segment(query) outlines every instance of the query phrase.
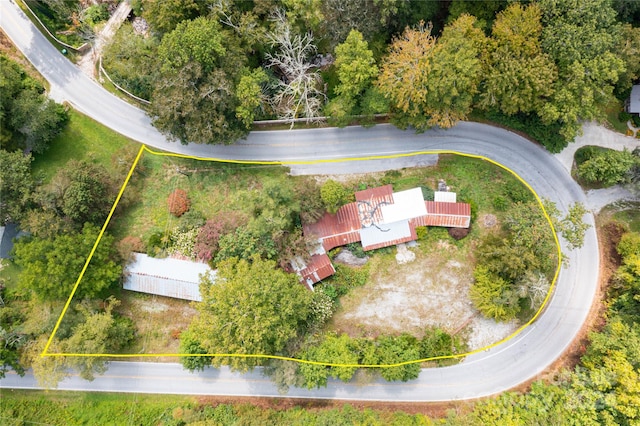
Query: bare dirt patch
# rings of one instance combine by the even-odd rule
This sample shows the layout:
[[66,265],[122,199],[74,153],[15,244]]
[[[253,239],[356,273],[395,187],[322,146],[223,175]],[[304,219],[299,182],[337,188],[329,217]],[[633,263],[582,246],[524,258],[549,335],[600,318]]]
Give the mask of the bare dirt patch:
[[366,285],[355,290],[341,300],[341,309],[334,315],[333,324],[337,332],[343,332],[353,336],[369,336],[374,337],[381,334],[395,334],[407,332],[420,336],[426,327],[436,326],[452,332],[462,326],[467,319],[476,313],[468,300],[468,290],[472,280],[471,269],[460,260],[452,259],[448,256],[426,255],[416,252],[416,260],[408,264],[398,265],[395,259],[388,257],[382,260],[385,264],[379,265],[378,272],[374,272]]
[[[190,302],[176,299],[125,292],[122,299],[122,303],[118,310],[120,314],[127,316],[133,320],[136,326],[137,336],[136,342],[131,350],[132,353],[157,354],[179,353],[179,334],[187,328],[192,318],[196,315],[196,311]],[[157,361],[176,362],[176,357],[159,357]],[[130,360],[138,360],[134,358]]]
[[434,245],[434,250],[407,249],[417,256],[411,263],[399,264],[394,255],[373,259],[371,278],[366,285],[353,291],[342,299],[339,311],[334,315],[331,326],[337,333],[345,333],[355,337],[375,337],[382,334],[397,334],[405,332],[421,337],[426,327],[439,327],[453,334],[463,331],[469,336],[471,349],[487,346],[511,334],[517,327],[516,323],[499,323],[483,319],[473,307],[468,295],[473,280],[472,266],[464,252],[449,242],[442,240]]

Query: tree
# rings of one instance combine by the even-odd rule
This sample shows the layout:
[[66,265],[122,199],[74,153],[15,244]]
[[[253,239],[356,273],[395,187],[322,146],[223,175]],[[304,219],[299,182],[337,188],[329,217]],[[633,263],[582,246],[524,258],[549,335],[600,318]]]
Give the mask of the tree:
[[[311,346],[301,354],[301,359],[338,364],[357,365],[359,360],[358,354],[351,338],[345,334],[338,335],[334,334],[329,334],[324,336],[319,344]],[[352,378],[358,367],[340,367],[310,364],[302,363],[299,368],[301,374],[304,378],[304,385],[309,389],[326,386],[328,377],[332,377],[347,382]]]
[[470,290],[469,296],[474,305],[484,316],[500,321],[507,321],[513,319],[520,310],[519,302],[519,298],[509,282],[491,273],[488,268],[479,265],[474,271],[474,277],[475,281]]
[[383,16],[384,9],[380,7],[380,1],[374,0],[324,0],[321,6],[324,19],[321,24],[321,33],[330,40],[332,47],[343,41],[351,31],[356,31],[362,34],[365,39],[371,41],[378,35],[386,30],[385,27],[389,20],[389,16]]
[[280,118],[291,120],[301,117],[312,118],[318,116],[324,102],[324,94],[319,86],[322,80],[316,66],[309,61],[311,55],[315,54],[317,50],[311,33],[307,33],[303,36],[293,33],[284,13],[281,9],[277,9],[274,18],[274,29],[267,34],[267,39],[272,48],[276,49],[275,54],[267,53],[266,58],[269,62],[269,66],[274,68],[281,76],[277,83],[278,89],[272,101],[275,110]]
[[363,364],[391,365],[406,362],[410,362],[404,365],[391,367],[381,367],[378,371],[383,378],[388,381],[405,381],[416,379],[420,373],[420,363],[411,361],[418,361],[420,358],[420,348],[416,338],[408,334],[403,334],[397,337],[391,336],[382,336],[377,339],[375,343],[375,360],[365,357]]
[[262,85],[269,79],[262,68],[257,68],[251,71],[244,71],[237,88],[237,95],[239,100],[239,104],[236,108],[236,115],[244,124],[247,129],[251,128],[256,112],[263,104],[266,100],[263,92]]
[[201,345],[197,336],[189,329],[184,331],[180,335],[180,354],[192,354],[196,356],[181,356],[180,361],[184,367],[190,371],[204,371],[205,367],[210,366],[214,358],[209,356],[197,356],[198,355],[202,355],[208,353]]
[[25,139],[24,143],[26,150],[41,154],[45,152],[55,137],[62,131],[68,120],[68,114],[65,108],[61,105],[33,90],[23,90],[13,103],[11,117],[11,124]]
[[638,161],[632,153],[627,150],[620,151],[608,149],[602,150],[594,151],[588,159],[578,166],[577,172],[579,177],[591,183],[600,183],[606,186],[609,186],[626,181],[628,173],[631,169]]
[[566,217],[561,220],[559,229],[568,244],[570,249],[581,248],[583,244],[586,231],[592,226],[583,222],[583,216],[589,212],[587,210],[582,203],[574,203],[569,207],[569,211]]
[[81,161],[71,160],[66,167],[58,172],[61,181],[68,181],[67,185],[58,201],[62,213],[81,226],[86,222],[101,226],[106,218],[116,197],[112,190],[112,183],[108,173],[102,165]]
[[429,126],[438,126],[444,128],[452,127],[457,121],[462,120],[470,113],[474,95],[477,93],[482,69],[480,58],[486,44],[486,38],[483,32],[476,26],[476,19],[469,15],[463,15],[444,28],[441,38],[438,40],[434,54],[432,68],[429,76],[426,103],[430,115]]
[[[92,309],[88,304],[80,304],[75,307],[81,314],[84,320],[75,326],[70,337],[64,340],[60,344],[63,352],[83,354],[102,354],[116,352],[130,344],[134,337],[135,331],[133,321],[124,317],[118,317],[112,310],[121,303],[113,297],[108,297],[103,310]],[[93,381],[95,374],[103,374],[107,369],[107,360],[103,357],[90,357],[69,357],[64,360],[67,366],[76,369],[85,380]]]
[[498,14],[492,29],[492,38],[488,44],[488,66],[480,99],[480,106],[487,108],[499,108],[503,113],[510,115],[522,112],[526,113],[539,111],[552,93],[554,83],[557,77],[557,70],[550,57],[542,52],[540,38],[542,31],[540,7],[534,2],[525,7],[516,2]]
[[338,97],[332,100],[327,107],[331,117],[341,123],[349,116],[353,115],[355,107],[360,102],[363,92],[372,87],[372,81],[378,74],[378,69],[375,63],[372,51],[368,49],[368,44],[363,38],[362,34],[355,30],[351,30],[345,42],[336,47],[336,60],[334,64],[340,83],[334,90]]
[[239,102],[235,92],[240,77],[238,70],[244,67],[246,60],[233,34],[222,30],[216,21],[204,17],[200,17],[192,21],[182,22],[170,33],[163,38],[158,49],[158,59],[161,72],[154,89],[151,107],[151,113],[154,118],[154,124],[162,131],[184,143],[192,142],[203,143],[230,143],[247,134],[244,124],[235,116]]
[[[304,327],[309,317],[312,293],[300,285],[296,276],[277,269],[273,261],[265,261],[256,256],[251,261],[232,259],[219,263],[215,283],[210,275],[204,276],[201,282],[202,303],[197,306],[199,315],[190,325],[191,334],[197,335],[201,347],[211,354],[270,355],[283,354],[287,345]],[[226,364],[235,370],[246,371],[266,362],[259,357],[218,357],[213,360],[215,365]]]
[[481,2],[460,0],[453,0],[449,6],[447,21],[449,23],[453,22],[461,16],[465,14],[473,16],[477,18],[479,27],[483,29],[487,29],[491,27],[491,23],[496,19],[496,15],[499,14],[500,10],[506,6],[507,1],[501,0],[486,0]]
[[[96,227],[86,224],[81,233],[72,233],[59,235],[52,239],[26,238],[18,240],[14,247],[14,262],[23,269],[18,284],[24,289],[32,291],[42,300],[65,300],[70,294],[89,254],[94,244],[99,231]],[[105,233],[102,238],[85,273],[82,281],[75,295],[76,300],[98,297],[118,282],[122,273],[122,267],[119,263],[117,252],[113,245],[114,241],[113,237]]]
[[554,86],[554,93],[539,113],[545,123],[558,122],[562,124],[561,134],[568,140],[573,139],[580,131],[579,120],[591,120],[603,118],[606,105],[612,100],[613,87],[624,70],[624,63],[615,51],[620,35],[619,27],[615,20],[615,12],[611,7],[609,0],[568,0],[560,2],[553,0],[540,0],[543,29],[541,42],[543,50],[554,60],[558,68],[558,79]]
[[474,94],[477,92],[481,69],[480,54],[486,41],[483,32],[475,26],[475,18],[468,15],[463,15],[444,29],[442,37],[437,42],[431,34],[431,26],[420,23],[415,30],[407,28],[401,37],[392,42],[389,55],[384,59],[378,81],[378,87],[385,97],[391,100],[392,109],[398,112],[398,124],[403,127],[410,125],[420,131],[432,126],[451,127],[470,112]]
[[335,214],[340,207],[350,202],[353,196],[342,184],[331,179],[328,179],[322,186],[320,190],[320,196],[326,208],[329,213]]
[[296,182],[295,191],[295,196],[300,202],[300,219],[303,224],[311,223],[315,223],[323,216],[325,209],[320,193],[320,189],[315,179],[310,178],[301,178]]
[[20,327],[25,318],[21,311],[6,294],[5,289],[4,282],[0,279],[0,379],[5,377],[6,372],[10,370],[15,371],[18,375],[23,376],[25,370],[20,361],[20,351],[27,343],[29,338]]
[[[159,70],[156,62],[159,40],[155,37],[146,37],[135,34],[133,27],[130,23],[125,22],[114,35],[109,45],[104,48],[102,59],[103,66],[112,80],[131,93],[145,100],[151,99],[155,80],[159,78]],[[155,4],[164,2],[152,2]]]
[[[626,98],[628,92],[636,81],[640,78],[640,63],[637,59],[640,55],[640,28],[625,23],[621,28],[621,35],[619,38],[619,43],[616,47],[619,56],[624,62],[624,71],[620,74],[616,88],[616,93],[618,96],[622,95]],[[639,5],[638,10],[640,13],[640,2],[635,3]]]
[[402,36],[395,38],[392,42],[389,49],[389,55],[383,59],[379,77],[377,81],[377,86],[383,95],[390,100],[392,111],[396,111],[406,120],[407,124],[413,126],[420,131],[428,126],[425,114],[429,114],[428,108],[426,104],[427,84],[429,77],[429,71],[433,58],[436,41],[431,34],[431,26],[422,22],[414,29],[406,28]]
[[34,187],[34,183],[31,174],[31,164],[32,158],[31,154],[24,155],[22,152],[8,152],[4,150],[0,150],[0,210],[3,214],[0,218],[0,224],[4,225],[8,222],[16,222],[24,219],[25,214],[32,202],[32,192]]
[[378,71],[372,51],[368,49],[368,44],[364,39],[361,33],[356,30],[351,30],[345,41],[336,47],[335,51],[336,55],[336,59],[334,64],[340,83],[335,90],[337,94],[348,98],[355,99],[365,91],[370,85],[372,81],[377,75]]
[[66,109],[62,106],[47,98],[44,94],[44,88],[39,82],[28,76],[22,67],[4,55],[0,55],[0,67],[3,71],[3,77],[0,83],[0,117],[2,124],[0,131],[0,146],[7,151],[24,150],[42,153],[46,150],[51,142],[61,131],[68,120]]
[[140,7],[143,11],[143,16],[149,23],[152,29],[162,34],[172,32],[181,22],[193,19],[206,12],[207,2],[195,0],[165,0],[161,1],[147,0],[140,0]]

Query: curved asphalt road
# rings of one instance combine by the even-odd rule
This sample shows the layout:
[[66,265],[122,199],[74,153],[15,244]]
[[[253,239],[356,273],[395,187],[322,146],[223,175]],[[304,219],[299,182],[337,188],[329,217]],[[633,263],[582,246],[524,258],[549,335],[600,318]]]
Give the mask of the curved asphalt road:
[[[398,130],[391,126],[377,126],[373,128],[321,129],[274,132],[253,132],[247,139],[232,146],[184,145],[169,142],[153,127],[144,112],[116,98],[84,75],[49,44],[12,2],[1,0],[0,5],[0,25],[17,46],[51,84],[51,96],[60,101],[66,100],[84,113],[122,134],[156,148],[203,157],[259,160],[302,161],[413,152],[427,150],[454,150],[466,153],[483,155],[511,168],[530,184],[540,195],[550,199],[564,212],[572,202],[585,202],[584,194],[554,157],[543,149],[510,132],[477,123],[462,123],[450,130],[432,130],[419,135]],[[423,370],[419,379],[406,383],[375,382],[366,386],[332,381],[326,389],[313,390],[291,389],[288,395],[292,397],[398,401],[443,401],[475,398],[499,393],[534,378],[561,356],[579,331],[589,311],[597,286],[599,259],[595,229],[591,228],[586,235],[584,248],[569,253],[569,266],[562,269],[555,292],[542,316],[531,326],[509,341],[489,350],[467,357],[461,364],[449,367]],[[89,383],[75,376],[62,382],[59,389],[248,396],[280,396],[271,382],[257,371],[242,375],[224,369],[211,369],[199,374],[187,373],[177,364],[112,362],[107,373]],[[361,162],[301,166],[293,172],[318,172],[334,173],[342,167],[357,172]],[[0,384],[3,388],[38,387],[30,375],[22,379],[10,373]],[[399,168],[428,161],[422,157],[409,157],[394,164]],[[593,225],[592,215],[586,220]]]

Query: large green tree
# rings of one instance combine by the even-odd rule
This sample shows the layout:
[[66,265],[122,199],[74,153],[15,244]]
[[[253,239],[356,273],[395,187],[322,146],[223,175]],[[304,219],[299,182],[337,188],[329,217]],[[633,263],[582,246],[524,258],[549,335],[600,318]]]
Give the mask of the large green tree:
[[[17,241],[14,248],[14,262],[23,269],[19,279],[19,284],[22,288],[32,291],[42,300],[64,300],[69,296],[98,236],[98,228],[86,224],[81,233],[72,233],[60,235],[52,239],[24,238]],[[113,245],[113,237],[105,233],[97,248],[74,297],[77,299],[98,297],[111,288],[121,279],[122,267],[116,251]]]
[[182,22],[171,32],[164,36],[158,50],[158,58],[160,69],[160,76],[156,82],[151,107],[151,113],[154,118],[154,124],[162,131],[183,143],[193,142],[202,143],[230,143],[247,134],[247,126],[236,116],[236,108],[240,105],[235,90],[242,74],[237,71],[244,68],[246,60],[233,33],[222,30],[216,21],[205,17],[200,17],[194,20]]
[[64,107],[47,98],[44,93],[44,87],[36,80],[30,77],[21,66],[4,55],[0,53],[0,68],[3,72],[0,76],[0,127],[0,146],[4,149],[11,151],[16,150],[24,150],[39,153],[45,152],[49,145],[64,127],[69,118]]
[[558,79],[554,85],[554,93],[549,101],[545,104],[540,112],[540,116],[546,123],[557,122],[562,124],[561,134],[570,141],[580,132],[580,120],[602,119],[605,114],[605,107],[612,99],[613,88],[624,70],[624,63],[616,51],[616,47],[619,43],[620,28],[616,21],[616,12],[612,9],[610,0],[538,0],[542,11],[542,48],[555,62],[558,68]]
[[515,3],[498,14],[492,29],[492,37],[488,44],[488,68],[484,77],[483,88],[480,98],[480,106],[487,108],[496,108],[508,115],[522,112],[526,113],[539,111],[553,91],[553,84],[557,77],[556,67],[550,57],[542,52],[540,38],[542,31],[540,7],[535,2],[525,6]]
[[23,219],[24,215],[32,201],[32,192],[34,188],[34,183],[31,174],[31,164],[32,158],[30,154],[25,155],[21,152],[8,152],[0,149],[0,224],[4,224],[11,221],[15,222]]
[[[305,289],[298,281],[298,276],[276,269],[274,261],[265,261],[255,257],[250,261],[233,258],[218,264],[217,274],[213,277],[209,275],[203,277],[201,283],[202,302],[197,305],[198,314],[190,326],[191,336],[198,336],[199,346],[211,354],[268,355],[284,354],[287,346],[304,328],[310,315],[312,293]],[[213,360],[214,365],[226,364],[235,370],[246,371],[258,365],[263,365],[266,361],[258,357],[218,357]]]
[[150,0],[136,0],[134,6],[142,11],[142,15],[149,23],[153,31],[163,34],[173,31],[181,22],[196,18],[202,14],[206,13],[207,5],[208,2],[195,0],[164,0],[160,1]]

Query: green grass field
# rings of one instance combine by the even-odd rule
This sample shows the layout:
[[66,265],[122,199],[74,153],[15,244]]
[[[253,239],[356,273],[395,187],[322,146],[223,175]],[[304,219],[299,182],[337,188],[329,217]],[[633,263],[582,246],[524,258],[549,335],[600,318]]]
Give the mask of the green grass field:
[[32,164],[34,176],[41,178],[47,183],[59,169],[63,167],[70,159],[83,160],[89,160],[104,165],[108,170],[111,166],[111,159],[115,153],[129,146],[136,146],[140,145],[98,123],[92,119],[76,111],[71,108],[69,122],[65,128],[52,143],[48,151],[43,155],[37,156]]

